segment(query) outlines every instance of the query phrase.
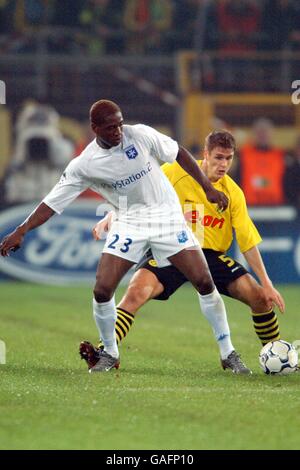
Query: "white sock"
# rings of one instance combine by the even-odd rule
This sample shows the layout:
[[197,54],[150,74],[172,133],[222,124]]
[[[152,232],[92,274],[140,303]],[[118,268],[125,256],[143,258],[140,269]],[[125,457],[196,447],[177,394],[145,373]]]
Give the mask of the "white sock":
[[115,324],[117,317],[116,307],[115,302],[114,296],[109,302],[98,303],[94,298],[93,301],[93,312],[95,321],[99,332],[99,336],[104,344],[104,349],[106,352],[114,357],[119,357],[119,352],[118,350],[115,332]]
[[226,359],[229,355],[234,349],[234,348],[231,342],[230,331],[228,323],[227,318],[224,302],[216,288],[215,288],[213,292],[209,294],[205,295],[201,295],[198,293],[201,310],[211,325],[220,350],[220,354],[222,359]]

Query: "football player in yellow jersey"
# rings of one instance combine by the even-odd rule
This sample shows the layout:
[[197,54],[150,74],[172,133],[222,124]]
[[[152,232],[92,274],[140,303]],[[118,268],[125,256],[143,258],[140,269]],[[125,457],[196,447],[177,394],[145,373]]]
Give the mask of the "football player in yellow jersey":
[[[208,202],[202,189],[177,163],[163,165],[163,170],[178,194],[185,215],[196,235],[200,237],[205,234],[201,245],[214,281],[219,292],[248,304],[251,310],[255,331],[262,344],[280,339],[279,327],[274,305],[283,313],[285,307],[284,300],[280,294],[273,286],[265,267],[258,248],[261,238],[249,216],[243,191],[227,174],[232,164],[236,147],[235,139],[228,131],[215,131],[208,135],[205,142],[204,159],[199,164],[216,189],[225,193],[229,200],[228,208],[222,213],[218,213],[216,205]],[[167,300],[187,280],[184,275],[173,266],[158,268],[150,252],[140,262],[124,296],[117,307],[118,317],[116,321],[116,334],[118,343],[125,337],[133,323],[136,312],[150,299]],[[259,284],[255,279],[241,264],[226,254],[232,242],[234,231],[240,249],[249,265],[259,279]],[[105,222],[100,221],[94,229],[94,238],[100,238]],[[199,230],[199,223],[205,230]],[[91,349],[91,354],[97,349]]]

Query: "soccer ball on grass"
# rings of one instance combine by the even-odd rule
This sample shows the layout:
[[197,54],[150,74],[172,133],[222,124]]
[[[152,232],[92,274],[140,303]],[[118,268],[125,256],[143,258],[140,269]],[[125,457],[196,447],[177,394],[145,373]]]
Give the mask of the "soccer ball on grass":
[[292,344],[282,340],[277,340],[279,341],[270,342],[263,346],[260,352],[259,359],[259,363],[265,373],[273,375],[276,374],[286,375],[296,371],[298,363],[298,355],[297,351]]

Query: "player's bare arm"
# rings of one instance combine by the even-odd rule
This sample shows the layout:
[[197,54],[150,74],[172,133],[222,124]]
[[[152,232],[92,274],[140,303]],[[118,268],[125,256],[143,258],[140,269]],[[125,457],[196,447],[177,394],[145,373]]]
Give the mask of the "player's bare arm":
[[275,304],[279,309],[282,314],[285,310],[285,304],[284,300],[281,295],[274,287],[271,280],[268,275],[259,251],[258,247],[255,246],[243,253],[246,260],[259,279],[260,283],[264,290],[267,302],[270,304],[270,308]]
[[55,212],[49,207],[45,203],[41,203],[29,216],[25,221],[3,239],[0,245],[0,252],[1,256],[9,256],[10,250],[14,251],[18,250],[21,246],[23,242],[24,237],[27,232],[45,223]]
[[181,167],[188,173],[201,185],[204,190],[206,194],[207,200],[212,203],[216,203],[221,211],[225,210],[228,206],[228,200],[227,196],[223,193],[215,189],[208,178],[199,167],[197,163],[191,154],[183,147],[179,145],[179,151],[176,160]]

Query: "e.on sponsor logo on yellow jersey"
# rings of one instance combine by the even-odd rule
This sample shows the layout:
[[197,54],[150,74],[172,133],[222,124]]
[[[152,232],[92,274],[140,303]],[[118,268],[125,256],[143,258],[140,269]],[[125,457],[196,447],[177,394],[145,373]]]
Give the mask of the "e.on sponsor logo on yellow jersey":
[[216,227],[220,229],[222,228],[225,221],[226,220],[222,217],[223,218],[214,217],[210,215],[205,215],[200,221],[200,215],[199,211],[194,210],[187,212],[184,214],[185,218],[188,222],[195,223],[196,223],[200,222],[203,226],[208,227],[212,227],[212,228]]

